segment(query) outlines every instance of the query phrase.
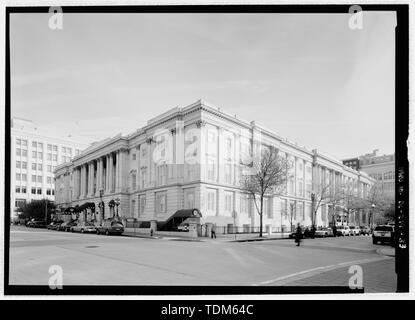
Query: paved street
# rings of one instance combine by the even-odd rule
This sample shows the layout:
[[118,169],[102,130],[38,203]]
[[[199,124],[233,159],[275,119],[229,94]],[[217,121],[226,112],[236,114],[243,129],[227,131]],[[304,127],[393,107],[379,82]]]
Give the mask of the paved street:
[[286,286],[299,285],[347,285],[350,275],[348,271],[350,265],[360,265],[363,270],[363,284],[366,292],[395,292],[396,276],[394,272],[394,257],[384,253],[393,251],[387,246],[373,245],[370,237],[356,237],[313,239],[306,239],[300,247],[296,247],[293,240],[278,240],[247,242],[234,242],[206,239],[202,241],[192,241],[170,238],[157,239],[70,233],[20,227],[12,227],[10,246],[10,284],[47,285],[49,277],[48,269],[52,265],[62,266],[64,285],[262,285],[282,285]]

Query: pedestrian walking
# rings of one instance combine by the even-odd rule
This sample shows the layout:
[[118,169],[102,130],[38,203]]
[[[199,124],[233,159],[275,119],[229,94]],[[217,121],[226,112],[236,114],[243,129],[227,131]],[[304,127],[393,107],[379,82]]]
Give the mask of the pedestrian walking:
[[215,230],[216,228],[215,224],[213,224],[211,230],[211,237],[212,239],[216,239],[216,234]]
[[297,246],[300,246],[301,241],[302,237],[302,232],[300,224],[298,224],[297,227],[295,235],[295,243],[297,243],[296,247]]
[[333,236],[336,237],[337,235],[337,228],[335,224],[333,227]]

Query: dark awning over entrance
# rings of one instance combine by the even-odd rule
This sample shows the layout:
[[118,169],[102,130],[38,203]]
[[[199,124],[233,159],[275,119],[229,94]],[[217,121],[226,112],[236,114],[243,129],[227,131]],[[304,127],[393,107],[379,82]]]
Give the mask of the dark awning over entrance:
[[181,223],[185,220],[189,218],[201,218],[202,216],[201,212],[197,209],[196,208],[194,209],[185,209],[179,210],[177,211],[164,222],[161,227],[160,230],[173,230]]
[[85,203],[78,207],[78,211],[82,211],[86,209],[95,209],[95,203],[91,202],[86,202],[88,203]]

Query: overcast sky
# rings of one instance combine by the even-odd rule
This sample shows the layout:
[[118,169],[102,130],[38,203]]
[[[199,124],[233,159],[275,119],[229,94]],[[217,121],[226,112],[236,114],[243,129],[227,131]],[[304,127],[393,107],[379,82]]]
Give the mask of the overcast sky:
[[348,25],[349,15],[335,14],[313,15],[307,14],[63,14],[63,30],[51,30],[48,26],[49,14],[10,14],[12,115],[30,119],[53,133],[78,135],[90,142],[112,136],[120,132],[129,133],[146,124],[147,120],[175,106],[185,106],[202,99],[244,120],[255,120],[285,137],[311,150],[316,148],[340,158],[356,156],[380,149],[380,153],[394,153],[394,33],[395,13],[363,13],[363,30],[351,30]]

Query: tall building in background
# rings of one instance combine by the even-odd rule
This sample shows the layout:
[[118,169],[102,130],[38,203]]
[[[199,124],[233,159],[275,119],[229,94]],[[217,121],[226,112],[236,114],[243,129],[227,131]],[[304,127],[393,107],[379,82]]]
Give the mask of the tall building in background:
[[89,145],[77,142],[69,137],[65,138],[54,137],[45,133],[40,129],[36,127],[32,121],[14,117],[11,124],[11,192],[10,213],[12,219],[17,216],[16,209],[20,203],[26,203],[32,200],[48,199],[54,201],[54,171],[56,166],[66,162],[70,162],[73,157],[77,155]]
[[378,149],[377,149],[370,153],[354,158],[343,160],[344,164],[351,167],[355,169],[356,167],[360,170],[367,173],[371,177],[375,179],[379,184],[379,186],[386,197],[394,199],[395,195],[395,154],[383,155],[377,155]]

